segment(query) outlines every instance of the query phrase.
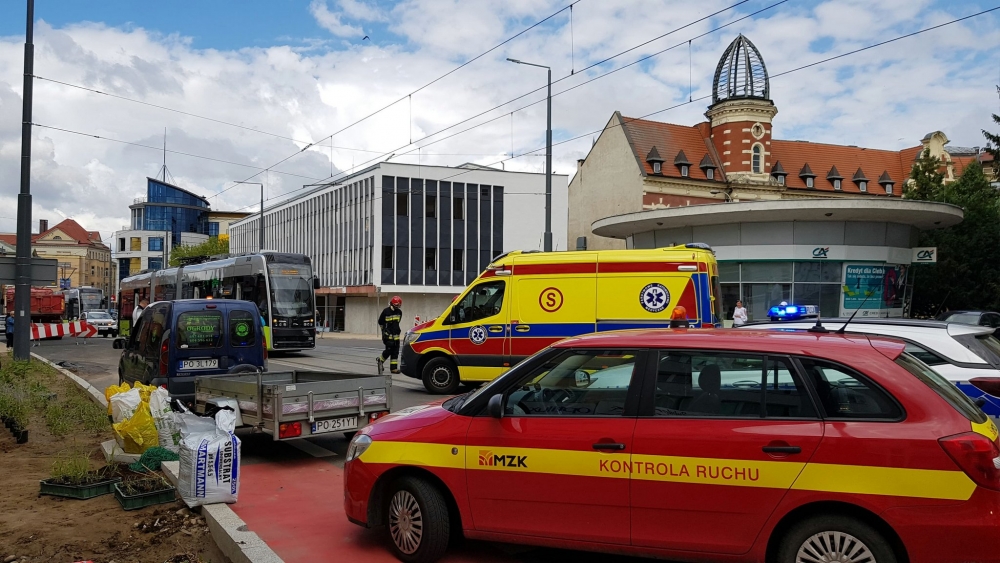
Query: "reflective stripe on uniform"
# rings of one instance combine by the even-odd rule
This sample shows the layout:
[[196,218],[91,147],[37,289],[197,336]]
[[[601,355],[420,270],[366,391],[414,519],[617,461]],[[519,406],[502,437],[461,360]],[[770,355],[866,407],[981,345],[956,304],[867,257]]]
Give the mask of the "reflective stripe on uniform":
[[961,471],[956,471],[849,465],[668,456],[637,454],[608,454],[588,451],[480,446],[382,441],[375,440],[360,457],[365,463],[421,466],[471,470],[508,471],[605,478],[625,478],[668,482],[803,490],[849,494],[865,494],[951,500],[968,500],[977,486]]

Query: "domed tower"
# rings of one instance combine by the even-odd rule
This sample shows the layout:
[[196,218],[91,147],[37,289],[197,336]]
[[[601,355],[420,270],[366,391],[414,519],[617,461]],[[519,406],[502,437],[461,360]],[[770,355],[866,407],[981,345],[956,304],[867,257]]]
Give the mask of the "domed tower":
[[722,159],[725,172],[730,177],[742,177],[752,181],[769,182],[770,170],[771,123],[778,110],[769,98],[769,79],[764,61],[758,50],[751,41],[741,34],[727,48],[718,63],[713,80],[713,103],[705,114],[710,122],[713,142]]

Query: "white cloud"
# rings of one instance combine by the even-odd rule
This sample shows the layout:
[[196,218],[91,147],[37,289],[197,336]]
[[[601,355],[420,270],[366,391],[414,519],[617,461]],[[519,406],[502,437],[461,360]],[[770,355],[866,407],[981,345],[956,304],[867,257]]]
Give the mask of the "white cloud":
[[[36,74],[288,137],[293,141],[36,80],[34,122],[159,148],[166,127],[168,149],[217,160],[168,153],[167,165],[179,185],[209,196],[258,171],[222,160],[265,168],[396,100],[404,100],[333,138],[333,172],[352,169],[393,150],[398,161],[455,165],[468,161],[491,165],[509,154],[534,150],[544,145],[545,103],[509,115],[512,109],[544,99],[544,91],[422,142],[430,143],[496,116],[499,120],[409,154],[398,148],[545,84],[545,71],[505,62],[509,56],[552,66],[556,80],[595,62],[730,4],[721,0],[656,7],[642,1],[580,2],[574,11],[575,55],[571,56],[567,12],[406,100],[406,94],[558,9],[565,2],[406,0],[384,10],[372,2],[314,2],[309,9],[318,21],[327,18],[343,37],[359,37],[359,22],[377,22],[405,39],[405,44],[346,45],[337,40],[231,51],[196,50],[185,37],[85,23],[55,29],[41,21],[36,27]],[[927,131],[943,130],[957,146],[983,145],[979,129],[990,126],[989,113],[997,111],[995,66],[987,66],[990,46],[1000,44],[997,18],[989,15],[772,80],[771,95],[780,110],[774,124],[776,136],[893,149],[916,145]],[[615,109],[634,118],[687,101],[690,71],[695,98],[709,93],[716,64],[727,44],[741,31],[756,42],[772,74],[963,15],[941,11],[940,6],[896,0],[872,12],[860,0],[831,0],[811,7],[791,3],[693,42],[690,61],[686,45],[553,99],[556,140],[601,129]],[[131,199],[145,194],[145,177],[157,174],[163,155],[155,150],[35,127],[32,168],[33,218],[58,219],[57,208],[106,235],[128,222]],[[0,37],[0,232],[13,230],[19,172],[23,39]],[[276,168],[305,178],[272,172],[264,176],[270,198],[331,174],[330,140],[324,140]],[[739,17],[729,12],[641,48],[616,61],[556,83],[554,93]],[[554,170],[569,174],[590,146],[591,135],[554,149]],[[253,208],[258,199],[257,186],[238,186],[211,200],[216,209]],[[657,120],[693,124],[703,120],[707,102],[696,102],[652,117]],[[533,155],[503,163],[507,169],[542,171],[545,159]],[[819,38],[829,43],[823,54],[810,49]]]
[[343,14],[330,11],[326,0],[313,0],[310,4],[309,9],[319,25],[336,36],[344,38],[359,37],[363,36],[363,31],[360,27],[347,24],[342,21]]

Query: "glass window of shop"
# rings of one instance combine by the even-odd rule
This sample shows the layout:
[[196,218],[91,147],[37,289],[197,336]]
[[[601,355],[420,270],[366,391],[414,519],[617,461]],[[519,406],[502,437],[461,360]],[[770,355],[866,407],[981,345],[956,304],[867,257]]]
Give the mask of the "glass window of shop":
[[742,300],[747,310],[749,320],[767,320],[768,309],[784,301],[802,305],[818,305],[823,316],[840,316],[840,303],[843,262],[829,261],[810,262],[724,262],[719,264],[720,278],[725,320],[731,321],[737,300]]

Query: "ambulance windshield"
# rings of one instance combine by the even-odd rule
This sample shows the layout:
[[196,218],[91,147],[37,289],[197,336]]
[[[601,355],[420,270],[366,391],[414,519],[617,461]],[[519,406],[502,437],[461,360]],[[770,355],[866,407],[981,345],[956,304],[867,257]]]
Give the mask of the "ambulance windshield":
[[491,317],[500,313],[502,306],[505,289],[505,281],[497,280],[478,284],[470,289],[459,302],[455,304],[445,324],[455,324],[472,322]]

